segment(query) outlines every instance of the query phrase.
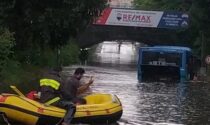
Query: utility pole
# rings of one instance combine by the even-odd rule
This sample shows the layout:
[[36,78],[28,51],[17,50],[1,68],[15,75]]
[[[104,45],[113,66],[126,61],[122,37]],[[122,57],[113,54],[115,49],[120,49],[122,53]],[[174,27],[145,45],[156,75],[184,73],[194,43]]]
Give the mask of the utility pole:
[[204,77],[206,76],[206,72],[207,70],[205,66],[206,66],[205,63],[205,55],[206,57],[205,52],[205,45],[206,47],[205,43],[205,39],[206,41],[205,36],[203,31],[200,31],[201,43],[201,68],[200,72],[203,78],[201,79],[206,79]]
[[57,62],[56,66],[57,65],[56,67],[61,67],[60,53],[60,46],[57,46],[56,51],[57,51],[56,54],[56,64]]
[[119,41],[118,44],[118,54],[120,54],[122,42],[123,41]]
[[204,67],[205,65],[205,37],[202,30],[201,32],[200,30],[201,40],[201,59],[202,63],[201,61],[201,66]]

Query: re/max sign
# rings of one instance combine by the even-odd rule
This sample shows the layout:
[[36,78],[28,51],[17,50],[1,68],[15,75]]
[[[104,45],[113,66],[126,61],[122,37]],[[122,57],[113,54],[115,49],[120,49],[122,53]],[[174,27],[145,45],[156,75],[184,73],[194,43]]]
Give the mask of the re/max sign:
[[138,15],[126,14],[122,14],[122,20],[126,22],[140,22],[147,23],[151,23],[151,16],[143,15]]

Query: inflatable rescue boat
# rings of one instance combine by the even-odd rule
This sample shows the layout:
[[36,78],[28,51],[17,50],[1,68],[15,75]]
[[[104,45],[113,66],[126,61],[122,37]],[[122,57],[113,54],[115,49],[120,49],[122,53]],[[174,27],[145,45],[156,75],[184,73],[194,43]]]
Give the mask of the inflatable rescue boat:
[[[25,97],[19,95],[13,94],[1,94],[0,97],[0,113],[6,118],[10,120],[19,122],[23,124],[32,125],[54,125],[59,124],[64,116],[66,111],[63,109],[48,105],[43,104]],[[122,114],[122,106],[120,101],[116,95],[106,94],[92,94],[85,97],[84,97],[88,103],[84,105],[77,105],[76,108],[76,112],[74,117],[72,123],[110,123],[115,122],[121,118]]]

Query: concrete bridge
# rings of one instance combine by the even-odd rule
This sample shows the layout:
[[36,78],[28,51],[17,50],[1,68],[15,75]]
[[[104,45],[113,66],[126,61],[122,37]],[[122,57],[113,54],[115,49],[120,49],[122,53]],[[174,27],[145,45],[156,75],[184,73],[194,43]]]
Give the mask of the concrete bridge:
[[134,41],[151,45],[177,45],[180,43],[177,43],[178,39],[177,32],[176,34],[175,30],[164,29],[146,28],[135,27],[111,26],[106,26],[94,25],[90,25],[85,31],[79,35],[78,40],[78,45],[82,48],[84,48],[92,46],[92,45],[100,43],[104,41],[124,40]]

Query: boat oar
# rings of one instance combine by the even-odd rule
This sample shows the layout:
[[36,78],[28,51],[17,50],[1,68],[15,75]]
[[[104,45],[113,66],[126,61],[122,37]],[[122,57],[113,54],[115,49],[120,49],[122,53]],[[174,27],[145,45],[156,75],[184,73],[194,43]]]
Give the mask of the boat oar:
[[16,86],[12,86],[11,84],[10,88],[11,88],[20,96],[25,97],[25,95],[21,92],[18,90]]

